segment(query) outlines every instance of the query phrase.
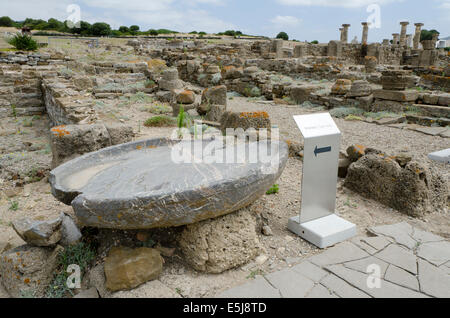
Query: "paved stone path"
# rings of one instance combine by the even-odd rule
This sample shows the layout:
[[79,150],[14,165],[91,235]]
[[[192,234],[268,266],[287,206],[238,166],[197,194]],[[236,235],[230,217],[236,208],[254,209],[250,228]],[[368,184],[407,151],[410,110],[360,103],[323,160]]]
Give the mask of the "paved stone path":
[[[450,242],[441,237],[419,230],[405,222],[397,224],[374,227],[368,230],[376,236],[372,237],[358,237],[330,248],[319,254],[311,257],[296,266],[266,275],[260,276],[248,283],[228,290],[217,296],[225,298],[314,298],[366,298],[370,297],[381,298],[442,297],[450,297]],[[380,273],[374,272],[373,268]]]

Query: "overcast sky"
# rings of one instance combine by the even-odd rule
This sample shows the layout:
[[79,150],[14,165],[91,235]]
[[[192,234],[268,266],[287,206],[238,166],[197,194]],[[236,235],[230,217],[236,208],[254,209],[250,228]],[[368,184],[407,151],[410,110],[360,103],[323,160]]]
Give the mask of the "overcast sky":
[[369,41],[380,41],[385,38],[391,38],[392,33],[400,33],[399,21],[410,21],[408,33],[414,33],[414,23],[421,22],[425,24],[424,28],[439,30],[442,38],[450,35],[450,0],[282,0],[117,0],[0,0],[1,16],[7,15],[16,20],[22,20],[28,17],[46,19],[53,17],[65,21],[70,14],[66,11],[70,4],[77,4],[81,10],[81,19],[90,22],[106,22],[117,28],[122,25],[138,24],[143,31],[152,28],[166,28],[184,32],[197,31],[218,32],[230,29],[239,30],[247,34],[275,37],[281,30],[287,32],[291,39],[326,42],[339,39],[339,27],[344,23],[352,24],[348,34],[351,41],[356,35],[360,41],[362,31],[361,22],[369,20],[378,25],[369,31]]

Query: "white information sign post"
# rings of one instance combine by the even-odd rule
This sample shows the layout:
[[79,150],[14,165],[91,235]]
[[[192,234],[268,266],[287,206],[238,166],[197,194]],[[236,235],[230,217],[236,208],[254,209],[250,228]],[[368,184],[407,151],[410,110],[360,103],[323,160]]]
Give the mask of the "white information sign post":
[[299,216],[290,219],[288,225],[289,230],[320,248],[326,248],[348,239],[356,235],[356,226],[349,222],[339,217],[335,213],[338,167],[341,133],[329,113],[321,113],[308,115],[293,116],[304,138],[304,146],[301,212]]

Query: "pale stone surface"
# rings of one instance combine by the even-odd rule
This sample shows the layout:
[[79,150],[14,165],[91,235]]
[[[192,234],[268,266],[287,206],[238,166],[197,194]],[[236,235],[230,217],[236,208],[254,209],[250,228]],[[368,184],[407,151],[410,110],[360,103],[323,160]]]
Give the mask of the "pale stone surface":
[[9,294],[7,292],[1,283],[0,284],[0,299],[5,298],[10,298]]
[[99,298],[99,295],[97,289],[94,287],[91,288],[87,290],[85,290],[81,292],[72,298],[88,299],[89,298]]
[[53,274],[58,264],[57,257],[63,248],[59,246],[54,249],[46,247],[35,247],[28,245],[24,245],[8,251],[2,254],[0,258],[0,282],[5,288],[11,297],[18,298],[22,297],[23,293],[29,293],[37,297],[44,297],[48,285],[53,278]]
[[447,128],[445,127],[417,127],[413,130],[429,135],[434,136],[436,136],[443,133],[447,131]]
[[281,298],[279,291],[268,283],[265,278],[259,277],[250,283],[239,286],[228,290],[222,293],[217,296],[219,298]]
[[450,260],[450,242],[446,241],[440,242],[431,242],[422,244],[418,247],[417,254],[420,257],[425,259],[429,262],[437,266],[444,264]]
[[396,224],[379,226],[375,227],[372,227],[368,230],[373,233],[379,235],[383,235],[393,239],[397,243],[404,246],[409,247],[407,248],[412,249],[416,247],[417,243],[410,235],[411,235],[413,231],[413,227],[405,222]]
[[266,277],[270,284],[279,290],[283,298],[301,298],[305,297],[308,293],[314,286],[314,282],[307,278],[290,269],[286,269],[281,271],[280,271],[269,274]]
[[308,294],[306,297],[307,298],[338,298],[338,297],[325,287],[323,285],[317,284],[312,289]]
[[427,296],[399,286],[391,283],[381,279],[381,288],[369,288],[367,283],[369,276],[360,272],[345,268],[343,265],[333,265],[325,267],[329,270],[334,274],[338,276],[357,288],[374,297],[379,298],[422,298]]
[[329,249],[322,253],[309,258],[310,262],[317,265],[322,266],[341,263],[350,261],[364,258],[370,255],[364,251],[353,244],[349,242],[343,242],[330,249]]
[[381,271],[381,278],[383,278],[387,269],[389,266],[389,264],[381,260],[371,256],[371,257],[366,258],[359,260],[344,263],[344,266],[350,269],[356,270],[365,274],[367,274],[369,266],[375,264],[379,266]]
[[412,252],[405,249],[396,245],[391,245],[374,256],[378,258],[383,260],[388,263],[393,264],[413,274],[417,274],[417,268],[416,257]]
[[387,100],[402,102],[412,102],[417,100],[419,96],[418,92],[413,90],[405,91],[383,90],[377,90],[373,91],[373,93],[374,97],[377,98]]
[[416,276],[396,266],[392,265],[391,264],[388,268],[384,277],[384,279],[391,282],[404,287],[410,288],[414,290],[419,291],[419,284],[417,279]]
[[419,259],[418,261],[419,275],[419,280],[420,286],[422,291],[429,295],[442,298],[450,298],[450,277],[438,268],[434,266],[423,260]]
[[248,211],[242,210],[235,213],[214,219],[201,222],[187,226],[179,238],[179,243],[180,249],[188,263],[197,270],[212,273],[220,273],[224,271],[244,264],[255,258],[260,254],[261,248],[258,236],[256,232],[256,218]]
[[142,285],[135,289],[128,291],[120,291],[112,294],[112,298],[145,298],[149,299],[164,298],[181,298],[181,296],[173,290],[172,290],[158,280],[154,280],[146,283]]
[[327,275],[327,272],[320,268],[319,266],[315,265],[308,261],[304,261],[304,262],[292,267],[292,270],[300,274],[305,277],[310,279],[315,282],[317,282]]
[[352,286],[342,279],[338,277],[333,274],[330,274],[321,280],[321,284],[328,288],[328,289],[332,291],[342,298],[369,298],[371,297],[367,294]]

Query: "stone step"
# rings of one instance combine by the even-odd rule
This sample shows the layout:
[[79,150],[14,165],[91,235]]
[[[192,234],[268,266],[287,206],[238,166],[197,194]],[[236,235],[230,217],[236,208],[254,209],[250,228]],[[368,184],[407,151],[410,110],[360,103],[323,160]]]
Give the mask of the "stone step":
[[413,107],[419,109],[422,114],[426,116],[440,117],[445,118],[450,118],[450,107],[422,104],[413,104]]
[[406,119],[408,123],[413,123],[418,124],[424,126],[434,126],[439,125],[437,126],[445,127],[450,125],[450,119],[448,118],[442,118],[430,117],[411,115],[406,115]]

